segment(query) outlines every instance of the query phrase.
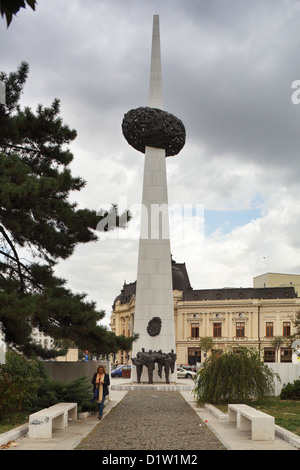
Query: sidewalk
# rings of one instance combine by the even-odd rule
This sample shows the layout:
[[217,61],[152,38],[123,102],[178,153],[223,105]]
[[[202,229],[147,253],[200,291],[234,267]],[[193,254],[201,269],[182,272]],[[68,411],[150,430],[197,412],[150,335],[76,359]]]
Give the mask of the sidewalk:
[[[26,431],[26,434],[19,436],[19,428],[4,434],[9,434],[9,441],[14,441],[17,445],[5,450],[71,450],[76,448],[80,443],[99,423],[99,421],[96,414],[92,414],[86,418],[70,421],[68,427],[63,430],[54,430],[52,439],[29,439],[26,429],[27,425],[21,426],[20,429],[21,432]],[[127,393],[127,391],[119,391],[111,390],[109,400],[105,405],[103,419],[110,412],[113,407],[119,403]],[[0,436],[0,444],[1,442],[1,434]]]
[[[276,436],[274,441],[252,441],[250,438],[250,432],[237,430],[234,425],[228,422],[225,415],[215,412],[217,411],[214,407],[208,408],[197,408],[192,391],[191,380],[182,379],[178,382],[181,386],[179,391],[184,399],[192,408],[205,424],[228,450],[300,450],[300,438],[276,426]],[[131,388],[129,379],[111,379],[110,394],[109,401],[105,406],[103,419],[99,422],[96,415],[92,415],[84,419],[79,419],[76,421],[71,421],[65,430],[55,430],[52,439],[29,439],[27,434],[19,436],[17,432],[19,428],[6,434],[9,434],[6,442],[13,441],[15,446],[6,450],[72,450],[79,446],[80,442],[90,434],[98,424],[103,422],[114,406],[116,406],[126,395]],[[159,388],[152,385],[152,390],[159,394]],[[0,435],[0,446],[4,443],[3,439],[5,435]],[[22,431],[26,433],[26,425],[22,427]]]
[[250,431],[240,431],[234,424],[227,421],[226,415],[218,411],[215,407],[211,406],[198,408],[190,392],[181,392],[185,399],[192,407],[198,415],[213,432],[228,450],[295,450],[300,450],[300,437],[283,429],[278,426],[275,426],[275,441],[252,441],[250,437]]

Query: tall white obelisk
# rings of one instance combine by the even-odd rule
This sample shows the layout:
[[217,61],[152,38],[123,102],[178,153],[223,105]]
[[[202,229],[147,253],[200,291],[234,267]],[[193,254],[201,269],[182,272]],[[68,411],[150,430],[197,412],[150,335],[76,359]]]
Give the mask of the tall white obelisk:
[[[145,145],[145,154],[141,221],[139,247],[136,292],[134,322],[134,333],[138,333],[139,337],[133,345],[132,358],[136,357],[137,353],[141,351],[160,351],[164,353],[176,352],[173,295],[169,223],[166,163],[166,149]],[[163,109],[162,77],[159,20],[159,16],[154,14],[153,25],[150,78],[149,103],[147,108],[141,108],[154,113],[158,112],[159,118],[154,126],[157,133],[163,133],[165,128],[161,129],[160,120],[169,113],[157,111]],[[158,377],[158,366],[156,365],[153,376],[154,382],[165,382],[165,376]],[[148,382],[147,368],[144,367],[140,382]],[[176,380],[176,371],[168,377],[172,383]],[[137,379],[135,368],[131,376],[134,383]],[[149,115],[147,115],[146,124],[150,121]],[[138,125],[138,129],[143,129],[143,125]]]
[[[133,347],[132,357],[143,348],[147,350],[169,352],[175,349],[175,334],[170,242],[166,164],[166,154],[165,149],[159,149],[151,147],[146,147],[145,155],[142,206],[141,229],[139,247],[138,267],[134,323],[134,332],[139,334],[139,338]],[[156,14],[153,20],[153,29],[150,74],[149,107],[163,109],[162,76],[160,41],[159,18]],[[155,317],[161,318],[161,329],[158,335],[150,336],[147,330],[148,323]],[[160,378],[154,371],[154,381],[165,381],[164,377]],[[141,381],[148,381],[148,376],[145,369]],[[173,380],[172,375],[169,380]]]

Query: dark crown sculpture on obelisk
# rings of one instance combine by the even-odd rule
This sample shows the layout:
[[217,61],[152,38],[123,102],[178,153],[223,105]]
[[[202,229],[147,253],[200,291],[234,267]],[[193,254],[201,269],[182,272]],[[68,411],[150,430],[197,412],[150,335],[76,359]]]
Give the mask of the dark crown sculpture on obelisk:
[[153,26],[150,79],[149,106],[131,110],[125,114],[122,124],[123,135],[129,144],[139,151],[145,154],[143,190],[137,278],[134,321],[134,333],[138,333],[139,337],[133,346],[132,361],[136,367],[132,372],[132,382],[160,382],[164,380],[168,383],[176,380],[175,361],[176,363],[174,313],[172,279],[169,222],[166,165],[166,156],[173,156],[179,153],[185,143],[185,127],[179,119],[163,110],[161,60],[159,22],[159,15],[154,15]]

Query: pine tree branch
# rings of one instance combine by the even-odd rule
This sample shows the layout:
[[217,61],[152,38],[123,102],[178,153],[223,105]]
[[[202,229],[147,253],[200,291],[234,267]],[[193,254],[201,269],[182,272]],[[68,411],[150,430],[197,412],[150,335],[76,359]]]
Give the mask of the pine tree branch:
[[3,142],[0,142],[0,146],[13,148],[19,150],[25,150],[26,152],[30,151],[31,152],[41,153],[41,150],[31,148],[20,146],[15,145]]
[[[34,279],[34,277],[31,272],[29,268],[21,262],[20,261],[20,265],[25,272],[29,274],[28,275],[22,274],[23,278],[24,279],[25,279],[35,287],[41,291],[42,292],[44,288],[43,286],[37,283]],[[6,252],[2,250],[0,250],[0,254],[4,255],[5,257],[14,262],[16,262],[16,259],[12,256],[10,255]],[[18,269],[16,269],[12,266],[10,266],[10,270],[11,269],[15,272],[19,273]],[[5,276],[2,275],[3,279],[5,279]]]
[[15,260],[17,264],[18,268],[18,272],[20,281],[20,289],[23,294],[25,291],[25,286],[21,268],[21,264],[19,259],[18,254],[14,246],[14,245],[7,234],[2,226],[0,226],[0,231],[3,235],[5,239],[10,246],[13,251],[15,256]]

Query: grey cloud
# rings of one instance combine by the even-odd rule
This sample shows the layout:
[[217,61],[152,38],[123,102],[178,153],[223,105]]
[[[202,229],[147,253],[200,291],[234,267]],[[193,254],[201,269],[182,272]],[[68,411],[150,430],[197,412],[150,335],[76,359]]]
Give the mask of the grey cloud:
[[[21,102],[34,108],[39,103],[49,105],[54,97],[60,98],[63,120],[78,131],[78,137],[71,147],[76,158],[71,167],[87,181],[86,189],[74,196],[80,204],[95,208],[105,202],[118,202],[119,195],[126,195],[131,202],[139,202],[142,188],[143,157],[126,144],[121,132],[122,115],[130,109],[147,104],[152,24],[152,14],[160,14],[165,109],[181,118],[187,130],[187,144],[178,156],[168,160],[169,189],[171,202],[200,202],[211,208],[222,210],[234,207],[249,207],[260,194],[266,226],[272,227],[274,220],[267,215],[277,206],[272,194],[297,182],[299,170],[299,145],[300,107],[291,103],[291,81],[300,79],[299,56],[299,33],[300,13],[299,2],[295,0],[166,0],[162,1],[132,0],[86,0],[43,0],[34,12],[24,12],[14,19],[8,31],[3,21],[0,27],[1,70],[12,71],[23,60],[29,61],[30,73]],[[110,298],[108,310],[126,275],[129,281],[135,280],[136,246],[126,248],[128,255],[124,257],[124,242],[100,242],[96,268],[91,250],[86,250],[86,257],[74,257],[63,265],[68,275],[84,261],[91,276],[99,279],[99,296],[93,282],[93,289],[101,307]],[[232,267],[237,264],[234,248],[238,245],[238,239],[226,237],[217,243],[218,260],[214,258],[215,241],[209,240],[198,261],[187,246],[175,244],[179,254],[173,258],[189,263],[191,271],[197,277],[200,259],[214,284],[217,270],[221,285],[222,268],[226,285],[234,282],[234,270],[228,270],[226,263],[230,258]],[[244,240],[250,268],[239,268],[245,283],[254,269],[264,269],[262,264],[255,265],[258,254],[247,251],[247,245],[253,249],[248,233],[240,231],[234,236]],[[286,240],[294,246],[299,222],[295,216],[291,231],[294,237]],[[293,191],[288,203],[297,206],[299,200],[297,191]],[[269,232],[261,222],[258,226],[258,236]],[[274,241],[279,240],[284,226],[279,225]],[[80,282],[85,287],[84,279],[73,279],[80,291]],[[201,287],[200,274],[192,284]],[[116,257],[113,267],[110,260],[112,251]],[[105,301],[100,291],[106,291]]]

